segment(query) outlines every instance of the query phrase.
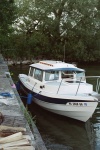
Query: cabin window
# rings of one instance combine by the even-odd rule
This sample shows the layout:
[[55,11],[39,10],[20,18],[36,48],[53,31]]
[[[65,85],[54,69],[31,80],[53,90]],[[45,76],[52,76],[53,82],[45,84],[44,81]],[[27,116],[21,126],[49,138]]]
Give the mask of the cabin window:
[[78,80],[84,81],[85,79],[85,72],[77,72],[76,77]]
[[34,78],[40,81],[42,81],[43,75],[43,71],[39,69],[35,69],[34,72]]
[[32,76],[33,76],[34,68],[32,67],[30,67],[29,75]]
[[75,79],[83,81],[85,80],[85,72],[71,71],[62,71],[61,77],[63,78],[61,79],[67,78],[65,79],[70,78]]
[[45,74],[45,81],[47,81],[58,80],[59,78],[59,72],[57,71],[46,71]]
[[72,71],[62,71],[61,77],[64,78],[73,78],[74,72]]

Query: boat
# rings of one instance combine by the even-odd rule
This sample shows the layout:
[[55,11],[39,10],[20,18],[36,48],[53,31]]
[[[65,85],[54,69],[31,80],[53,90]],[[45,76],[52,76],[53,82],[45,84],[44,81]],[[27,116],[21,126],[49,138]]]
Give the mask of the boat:
[[[77,67],[77,66],[73,64],[60,61],[50,60],[43,60],[45,61],[40,61],[29,66],[29,71],[28,75],[24,74],[19,74],[19,78],[20,90],[23,90],[26,94],[31,93],[32,97],[32,100],[37,104],[43,108],[49,111],[57,114],[75,119],[80,121],[85,122],[90,118],[91,118],[97,106],[99,101],[96,95],[98,95],[99,87],[99,80],[100,76],[96,76],[97,77],[97,88],[95,92],[93,89],[93,84],[88,83],[85,75],[85,70]],[[87,78],[94,77],[96,77],[94,76],[87,76]]]

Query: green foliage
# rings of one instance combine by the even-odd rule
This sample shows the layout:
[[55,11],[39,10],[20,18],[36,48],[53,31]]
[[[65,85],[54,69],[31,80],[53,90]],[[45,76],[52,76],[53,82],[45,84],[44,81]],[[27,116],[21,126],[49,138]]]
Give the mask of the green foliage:
[[36,122],[36,116],[33,117],[31,113],[28,109],[28,108],[27,106],[24,110],[24,115],[27,121],[31,128],[32,122],[33,120],[35,124]]
[[10,29],[9,26],[10,25],[11,25],[15,18],[15,10],[14,1],[12,0],[13,1],[9,0],[0,0],[0,33],[2,33],[7,34],[9,29]]
[[36,125],[36,116],[33,117],[31,113],[28,109],[28,106],[24,107],[23,103],[21,106],[21,110],[23,111],[24,115],[25,119],[26,117],[27,122],[31,129],[32,131],[33,129],[33,121]]
[[0,0],[0,50],[5,56],[7,55],[7,51],[4,51],[4,49],[8,49],[10,46],[10,42],[11,42],[9,38],[10,37],[10,33],[13,31],[12,26],[11,26],[13,22],[17,16],[16,15],[16,8],[14,4],[14,1],[12,0]]
[[[63,60],[64,56],[64,48],[65,50],[65,57],[67,61],[99,61],[99,57],[100,41],[99,39],[100,35],[100,1],[98,0],[61,0],[15,0],[17,9],[17,15],[18,15],[13,24],[14,30],[13,34],[9,34],[9,40],[12,42],[7,42],[4,44],[6,39],[2,41],[3,38],[1,36],[0,41],[1,47],[7,47],[15,49],[16,53],[11,53],[13,57],[17,57],[22,60],[26,57],[29,58],[37,58],[58,59]],[[4,5],[3,9],[9,12],[8,8],[13,12],[14,8],[13,1],[2,0],[2,4],[5,4],[6,1],[9,2],[10,8],[9,6],[6,10],[6,5]],[[15,15],[11,15],[13,16],[9,16],[8,26],[7,27],[11,24],[14,19]],[[8,18],[9,13],[3,18]],[[5,26],[5,20],[4,22],[4,28]]]

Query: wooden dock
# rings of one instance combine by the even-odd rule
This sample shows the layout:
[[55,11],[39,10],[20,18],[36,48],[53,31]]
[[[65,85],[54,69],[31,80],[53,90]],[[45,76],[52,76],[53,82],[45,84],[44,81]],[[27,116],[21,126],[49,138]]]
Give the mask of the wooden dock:
[[[1,54],[0,55],[0,149],[7,150],[13,149],[20,150],[22,149],[27,150],[47,150],[39,132],[36,126],[32,120],[29,114],[23,104],[20,98],[12,79],[10,75],[9,76],[9,71],[8,67]],[[14,138],[11,137],[14,136]]]

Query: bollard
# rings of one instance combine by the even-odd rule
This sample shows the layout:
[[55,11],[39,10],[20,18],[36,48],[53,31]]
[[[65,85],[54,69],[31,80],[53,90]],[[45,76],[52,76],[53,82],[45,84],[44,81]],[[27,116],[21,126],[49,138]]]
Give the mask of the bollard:
[[31,93],[29,93],[27,97],[27,104],[31,104],[32,103],[32,99],[33,97]]

